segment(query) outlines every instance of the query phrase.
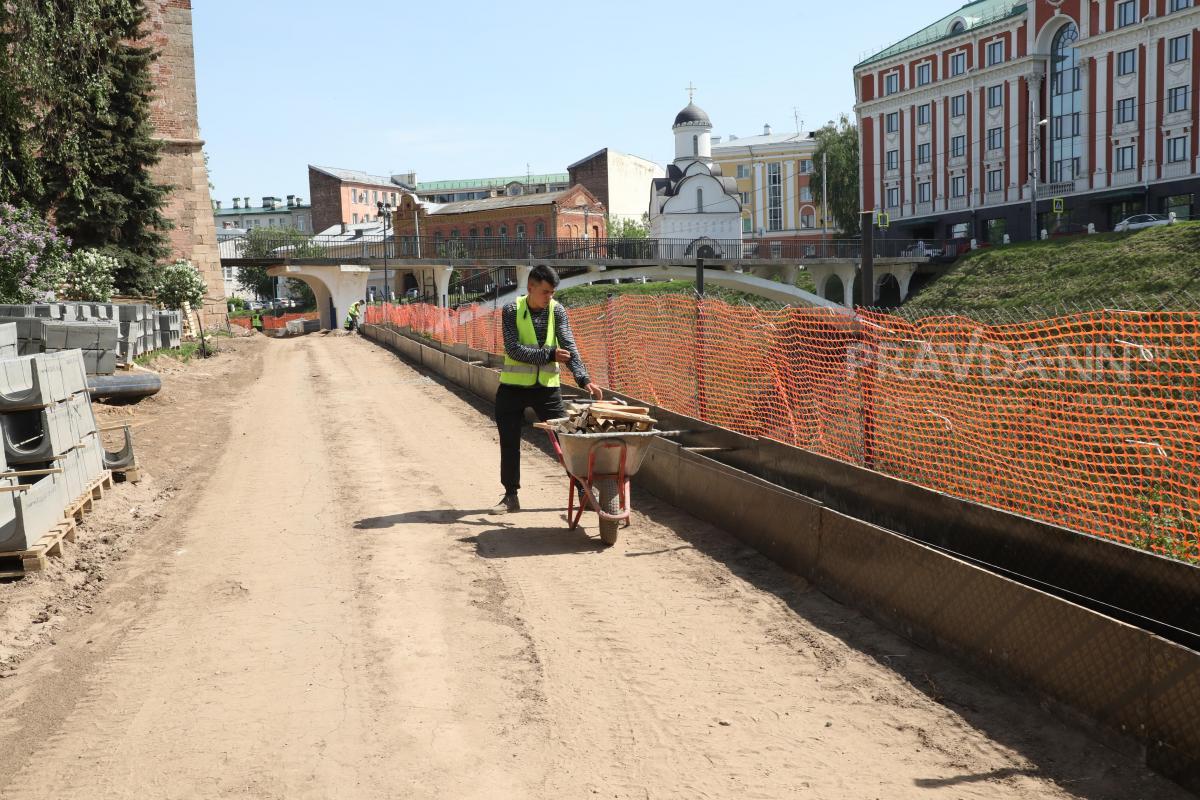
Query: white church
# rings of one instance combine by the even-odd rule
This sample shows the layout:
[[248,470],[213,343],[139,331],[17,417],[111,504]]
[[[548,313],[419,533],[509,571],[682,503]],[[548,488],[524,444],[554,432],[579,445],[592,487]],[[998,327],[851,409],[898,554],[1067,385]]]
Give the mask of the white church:
[[740,256],[742,235],[741,206],[735,180],[722,174],[720,165],[714,163],[711,154],[711,121],[706,113],[691,101],[677,116],[672,127],[675,140],[675,159],[668,167],[666,177],[652,181],[649,214],[651,238],[687,240],[680,256],[735,258]]

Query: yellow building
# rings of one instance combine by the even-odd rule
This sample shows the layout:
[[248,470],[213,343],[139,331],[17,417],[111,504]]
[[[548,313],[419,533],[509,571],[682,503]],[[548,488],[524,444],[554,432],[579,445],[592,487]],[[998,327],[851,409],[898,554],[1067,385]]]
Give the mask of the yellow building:
[[728,140],[722,142],[715,136],[712,146],[712,159],[720,165],[723,175],[735,178],[743,207],[742,228],[745,236],[770,240],[813,240],[823,238],[835,229],[835,223],[830,219],[827,231],[821,207],[814,199],[809,185],[817,143],[810,133],[772,134],[769,124],[762,135],[747,137],[730,136]]

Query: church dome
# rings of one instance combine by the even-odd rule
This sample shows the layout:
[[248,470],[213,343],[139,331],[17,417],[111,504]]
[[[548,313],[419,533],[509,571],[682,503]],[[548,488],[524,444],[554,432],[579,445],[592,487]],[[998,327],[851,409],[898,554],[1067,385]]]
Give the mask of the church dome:
[[711,127],[711,122],[707,113],[690,101],[687,106],[677,114],[674,123],[674,127],[685,125],[701,125]]

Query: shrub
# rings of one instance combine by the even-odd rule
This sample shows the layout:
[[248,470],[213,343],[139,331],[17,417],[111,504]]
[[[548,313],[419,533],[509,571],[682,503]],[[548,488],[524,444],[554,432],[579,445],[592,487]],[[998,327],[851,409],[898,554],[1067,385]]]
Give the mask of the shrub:
[[0,203],[0,302],[25,304],[48,298],[61,284],[68,253],[69,239],[58,236],[54,227],[28,209],[16,207],[6,203]]
[[159,302],[170,309],[180,309],[186,301],[194,309],[198,309],[207,290],[206,282],[189,260],[180,259],[171,264],[157,266],[155,271],[154,282],[154,291]]
[[61,295],[63,299],[79,301],[107,302],[111,299],[115,284],[115,276],[121,265],[117,259],[92,249],[73,252],[66,261],[61,288]]

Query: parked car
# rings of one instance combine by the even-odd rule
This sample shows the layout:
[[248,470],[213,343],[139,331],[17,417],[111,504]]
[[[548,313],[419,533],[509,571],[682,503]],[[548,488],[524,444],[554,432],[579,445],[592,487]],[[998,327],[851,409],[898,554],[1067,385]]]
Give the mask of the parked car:
[[264,307],[262,302],[256,300],[248,302],[247,308],[252,311],[257,310],[262,310]]
[[1157,226],[1170,225],[1170,220],[1169,216],[1161,214],[1139,214],[1127,218],[1116,225],[1113,230],[1116,232],[1121,232],[1134,231]]

